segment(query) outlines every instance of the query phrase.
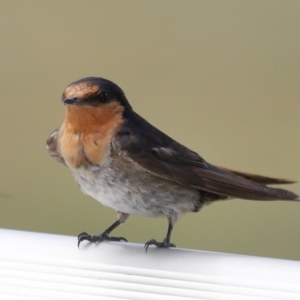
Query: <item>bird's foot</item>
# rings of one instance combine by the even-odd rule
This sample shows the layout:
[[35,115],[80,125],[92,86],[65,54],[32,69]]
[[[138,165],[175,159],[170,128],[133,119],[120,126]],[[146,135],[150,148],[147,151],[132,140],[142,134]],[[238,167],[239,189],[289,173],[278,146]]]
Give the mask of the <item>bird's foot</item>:
[[170,243],[170,241],[169,240],[165,238],[163,241],[164,242],[158,242],[154,239],[152,239],[145,243],[144,248],[145,248],[145,252],[147,252],[148,248],[150,245],[154,245],[159,248],[165,248],[176,247],[175,244]]
[[108,233],[106,232],[101,233],[103,234],[97,235],[89,235],[88,233],[84,232],[78,235],[78,249],[79,247],[81,242],[85,240],[92,242],[96,244],[103,241],[123,241],[127,242],[127,240],[125,238],[121,237],[109,237]]

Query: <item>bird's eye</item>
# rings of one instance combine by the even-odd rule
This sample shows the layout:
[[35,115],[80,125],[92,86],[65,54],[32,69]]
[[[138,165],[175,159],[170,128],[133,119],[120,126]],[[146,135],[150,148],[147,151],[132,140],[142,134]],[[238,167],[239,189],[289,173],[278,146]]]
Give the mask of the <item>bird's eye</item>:
[[104,91],[102,91],[99,95],[99,97],[102,103],[103,102],[104,102],[108,100],[109,96],[108,92]]

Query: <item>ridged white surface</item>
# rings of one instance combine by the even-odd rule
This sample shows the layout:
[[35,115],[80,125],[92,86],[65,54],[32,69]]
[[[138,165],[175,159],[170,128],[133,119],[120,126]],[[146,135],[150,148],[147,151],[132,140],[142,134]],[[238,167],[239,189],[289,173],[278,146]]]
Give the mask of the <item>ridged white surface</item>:
[[66,300],[89,299],[167,299],[201,299],[222,300],[275,299],[289,300],[294,299],[300,300],[300,262],[274,259],[179,249],[163,249],[149,248],[147,255],[142,245],[126,243],[103,243],[96,245],[83,243],[79,250],[76,245],[76,237],[63,236],[8,230],[1,229],[0,264],[0,299],[62,299]]

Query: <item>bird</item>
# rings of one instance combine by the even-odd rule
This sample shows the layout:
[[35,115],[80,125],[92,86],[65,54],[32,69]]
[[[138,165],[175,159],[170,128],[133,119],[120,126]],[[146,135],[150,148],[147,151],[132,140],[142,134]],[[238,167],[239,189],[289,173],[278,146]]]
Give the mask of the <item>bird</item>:
[[161,248],[170,248],[176,246],[171,241],[172,230],[179,216],[189,212],[199,212],[201,208],[214,202],[235,198],[266,201],[277,200],[298,201],[299,197],[294,192],[267,186],[271,184],[287,184],[296,182],[287,179],[275,178],[236,171],[211,164],[195,152],[182,145],[149,123],[134,111],[122,89],[112,81],[98,77],[86,77],[73,82],[66,87],[62,95],[62,99],[66,112],[62,125],[51,133],[46,142],[46,148],[50,156],[60,163],[68,167],[82,192],[92,197],[104,205],[114,209],[117,213],[117,220],[99,235],[91,235],[85,232],[78,235],[78,248],[82,241],[97,243],[104,241],[128,241],[122,237],[113,237],[109,234],[118,226],[126,221],[130,215],[141,215],[151,217],[166,217],[168,222],[167,233],[162,242],[152,239],[145,243],[145,252],[151,245]]

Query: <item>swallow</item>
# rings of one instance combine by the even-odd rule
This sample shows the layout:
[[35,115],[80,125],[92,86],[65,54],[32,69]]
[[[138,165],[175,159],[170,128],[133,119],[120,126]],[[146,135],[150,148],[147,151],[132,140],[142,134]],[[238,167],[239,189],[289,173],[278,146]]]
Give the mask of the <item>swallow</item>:
[[151,245],[162,248],[176,247],[171,241],[171,234],[174,226],[179,216],[188,212],[197,212],[204,206],[217,201],[235,198],[266,201],[277,200],[299,200],[298,196],[292,192],[282,189],[269,187],[268,184],[282,184],[295,183],[290,180],[268,177],[236,171],[210,164],[195,152],[177,142],[150,124],[133,110],[122,89],[111,81],[96,77],[87,77],[74,82],[67,86],[62,96],[62,101],[66,109],[65,118],[60,128],[53,131],[46,141],[47,150],[51,157],[69,168],[75,180],[83,192],[103,204],[117,211],[118,220],[99,235],[91,235],[85,232],[78,235],[78,247],[83,240],[97,243],[105,240],[116,241],[127,240],[121,237],[111,237],[110,233],[117,227],[128,219],[129,215],[142,215],[152,217],[166,217],[168,221],[167,235],[161,243],[152,238],[145,245],[145,251]]

